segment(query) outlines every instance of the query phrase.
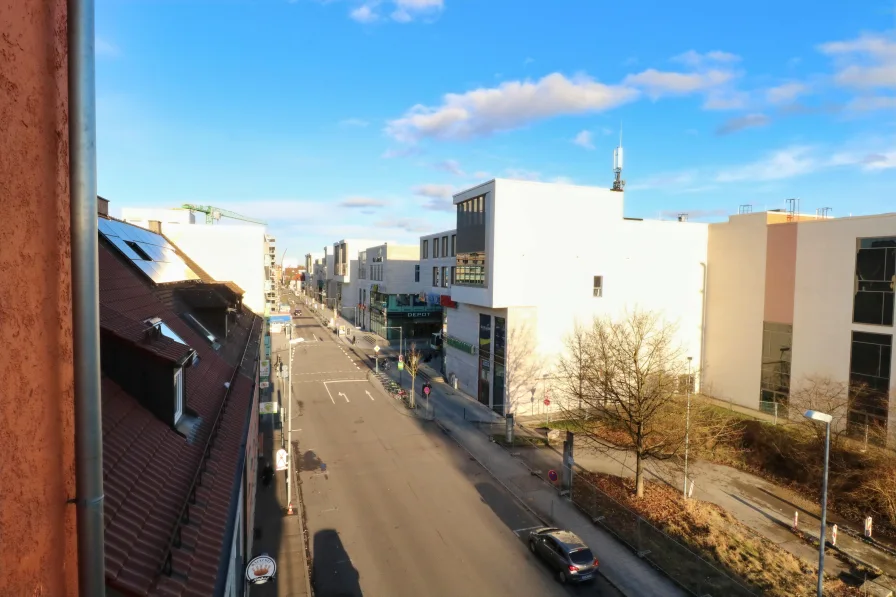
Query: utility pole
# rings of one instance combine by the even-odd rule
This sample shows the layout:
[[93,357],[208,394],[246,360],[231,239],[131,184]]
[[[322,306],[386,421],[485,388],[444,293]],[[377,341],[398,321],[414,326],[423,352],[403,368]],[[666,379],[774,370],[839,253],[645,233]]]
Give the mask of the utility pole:
[[686,361],[688,361],[686,386],[687,396],[686,425],[685,450],[684,461],[684,475],[683,498],[686,500],[688,496],[688,466],[689,444],[690,411],[691,379],[691,369],[692,357],[688,356]]

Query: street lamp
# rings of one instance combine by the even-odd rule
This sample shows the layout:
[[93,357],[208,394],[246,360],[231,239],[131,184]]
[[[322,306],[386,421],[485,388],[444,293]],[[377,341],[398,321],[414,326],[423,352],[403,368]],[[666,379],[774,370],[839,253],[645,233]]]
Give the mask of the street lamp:
[[[293,357],[293,346],[299,343],[304,342],[304,338],[289,339],[288,387],[288,409],[286,414],[288,419],[288,428],[287,449],[288,453],[287,460],[287,505],[291,504],[292,461],[293,462],[291,437],[292,429],[292,402],[291,398],[292,388],[292,376],[291,372]],[[290,327],[290,336],[292,331]]]
[[825,441],[824,466],[822,493],[822,504],[821,517],[819,560],[817,586],[817,597],[823,597],[823,578],[824,560],[826,537],[826,516],[828,475],[829,461],[830,438],[832,415],[812,410],[807,410],[804,415],[807,419],[822,422],[826,425]]
[[691,382],[691,371],[692,357],[688,356],[687,359],[687,374],[686,387],[687,397],[686,420],[686,430],[685,445],[684,466],[683,499],[687,500],[688,472],[689,440],[690,412]]

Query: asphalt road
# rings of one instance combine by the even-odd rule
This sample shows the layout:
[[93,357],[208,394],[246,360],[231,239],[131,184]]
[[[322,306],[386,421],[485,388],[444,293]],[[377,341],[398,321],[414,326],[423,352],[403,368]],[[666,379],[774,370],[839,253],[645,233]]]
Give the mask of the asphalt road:
[[601,577],[594,585],[564,586],[556,582],[547,567],[527,551],[524,530],[541,524],[434,425],[408,416],[396,402],[367,381],[367,368],[308,315],[299,319],[294,334],[307,340],[296,348],[293,366],[293,397],[297,411],[292,425],[312,562],[312,580],[316,597],[380,596],[483,597],[509,596],[620,595]]

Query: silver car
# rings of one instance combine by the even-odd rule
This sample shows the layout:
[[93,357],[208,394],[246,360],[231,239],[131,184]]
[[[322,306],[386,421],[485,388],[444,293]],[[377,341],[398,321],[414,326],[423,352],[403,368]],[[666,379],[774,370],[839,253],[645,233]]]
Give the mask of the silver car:
[[597,559],[587,545],[573,532],[551,527],[543,527],[530,531],[528,542],[530,551],[545,560],[552,569],[561,583],[572,582],[590,582],[595,580],[599,564]]

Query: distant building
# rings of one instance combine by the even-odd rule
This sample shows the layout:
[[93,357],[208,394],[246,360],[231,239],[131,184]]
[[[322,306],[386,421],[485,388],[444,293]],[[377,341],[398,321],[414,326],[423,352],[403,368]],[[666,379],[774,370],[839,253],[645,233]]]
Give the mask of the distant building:
[[709,225],[705,355],[702,364],[703,390],[732,403],[787,415],[789,398],[812,378],[828,378],[848,385],[855,400],[847,421],[857,434],[864,435],[865,428],[887,432],[891,442],[896,442],[896,401],[892,394],[896,356],[893,347],[894,317],[894,287],[896,283],[896,214],[838,218],[778,211],[732,215],[727,222]]
[[123,207],[121,220],[146,229],[151,229],[155,226],[155,232],[158,232],[158,226],[161,225],[196,224],[195,216],[192,211],[178,208],[169,209],[165,208],[139,208]]
[[421,293],[429,305],[439,306],[442,312],[442,325],[430,342],[430,348],[439,351],[439,367],[442,373],[446,373],[445,351],[443,343],[448,334],[448,309],[458,307],[451,299],[451,289],[456,281],[456,255],[457,231],[453,229],[420,237],[420,262],[417,276]]

